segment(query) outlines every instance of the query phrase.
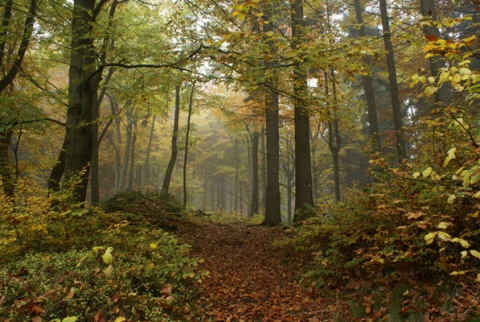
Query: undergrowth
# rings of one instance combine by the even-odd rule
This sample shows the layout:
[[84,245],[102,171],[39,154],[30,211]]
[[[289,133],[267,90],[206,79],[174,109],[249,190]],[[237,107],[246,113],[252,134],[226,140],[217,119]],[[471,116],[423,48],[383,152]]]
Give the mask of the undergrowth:
[[183,320],[191,314],[189,304],[196,295],[202,278],[206,273],[197,268],[200,259],[190,257],[190,246],[180,241],[164,229],[174,229],[175,221],[185,220],[178,205],[170,196],[153,194],[136,194],[132,199],[125,195],[116,196],[102,208],[87,208],[72,201],[71,189],[65,189],[58,193],[48,193],[28,180],[22,180],[17,184],[15,201],[0,194],[0,303],[0,320],[7,321],[164,321]]

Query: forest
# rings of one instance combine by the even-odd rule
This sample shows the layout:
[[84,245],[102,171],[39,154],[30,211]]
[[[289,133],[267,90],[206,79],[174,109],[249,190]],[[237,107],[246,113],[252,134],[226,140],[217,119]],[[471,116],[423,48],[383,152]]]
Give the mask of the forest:
[[283,0],[0,0],[0,273],[0,320],[33,322],[120,321],[480,321],[480,3],[476,0]]

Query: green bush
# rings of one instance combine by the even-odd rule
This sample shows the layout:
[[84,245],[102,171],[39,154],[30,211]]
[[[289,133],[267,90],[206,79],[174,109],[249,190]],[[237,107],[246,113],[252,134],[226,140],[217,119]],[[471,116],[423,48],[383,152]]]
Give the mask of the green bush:
[[292,228],[289,237],[280,243],[288,253],[300,253],[306,269],[305,279],[320,285],[343,286],[353,280],[380,281],[420,280],[433,282],[443,280],[454,280],[447,275],[467,278],[469,282],[480,281],[480,162],[477,150],[463,130],[469,127],[457,119],[444,124],[444,144],[448,147],[435,164],[428,161],[406,163],[402,168],[394,168],[382,159],[371,161],[377,170],[375,182],[363,190],[350,190],[346,195],[346,200],[328,211],[329,215],[305,221],[300,227]]
[[0,321],[26,321],[38,316],[47,321],[57,318],[76,317],[81,321],[122,321],[121,317],[131,321],[166,321],[180,318],[189,312],[187,303],[195,294],[196,284],[204,273],[196,269],[199,260],[188,257],[189,247],[180,243],[171,235],[160,230],[140,231],[141,237],[132,240],[131,232],[117,230],[105,233],[115,237],[109,247],[96,247],[92,250],[55,253],[27,254],[25,258],[12,263],[6,268],[0,269]]

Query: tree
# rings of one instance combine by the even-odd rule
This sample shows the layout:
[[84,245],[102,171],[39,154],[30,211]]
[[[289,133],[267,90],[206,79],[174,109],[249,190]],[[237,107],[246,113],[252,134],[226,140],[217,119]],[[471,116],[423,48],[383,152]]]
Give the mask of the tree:
[[175,85],[175,105],[174,112],[173,129],[171,141],[171,156],[166,170],[164,179],[162,187],[162,193],[168,193],[172,176],[173,171],[175,164],[178,152],[178,144],[179,126],[180,104],[180,93],[181,89],[180,85]]
[[[303,62],[305,58],[299,55],[298,59],[300,62],[295,65],[292,78],[293,84],[293,90],[295,133],[295,214],[294,222],[298,222],[311,215],[314,204],[313,199],[310,143],[310,120],[308,106],[308,96],[307,73],[306,68]],[[301,52],[302,42],[305,38],[305,27],[306,29],[302,0],[292,0],[291,16],[292,40],[292,50]]]
[[407,158],[406,149],[406,145],[404,135],[401,106],[400,102],[394,54],[391,38],[390,26],[387,8],[386,0],[380,0],[379,3],[382,21],[384,46],[386,51],[387,67],[391,100],[396,141],[396,148],[398,160],[400,162]]
[[[368,120],[369,124],[370,138],[373,152],[377,152],[380,151],[380,137],[377,114],[377,110],[375,100],[375,96],[373,84],[373,78],[370,73],[362,76],[363,83],[364,95],[367,107]],[[359,26],[358,27],[358,38],[361,39],[366,36],[365,27],[362,16],[362,9],[361,5],[360,0],[354,0],[354,6],[355,10],[356,22]],[[363,55],[362,59],[365,66],[371,68],[369,56],[367,55]]]
[[[266,226],[274,226],[281,223],[280,196],[279,169],[280,165],[279,156],[279,99],[277,91],[278,85],[278,75],[275,69],[275,62],[270,58],[265,58],[265,64],[267,72],[265,99],[265,105],[266,125],[265,129],[266,137],[267,170],[266,171],[266,199],[265,218],[262,224]],[[275,27],[272,21],[274,19],[275,11],[274,6],[276,5],[272,1],[265,4],[264,14],[266,22],[263,27],[264,34],[274,33]],[[275,52],[275,46],[272,40],[267,40],[268,51]]]
[[[3,17],[0,32],[0,69],[2,78],[0,80],[0,96],[5,96],[5,90],[13,85],[14,80],[21,69],[23,61],[31,40],[34,26],[38,11],[38,7],[37,0],[30,0],[29,3],[28,11],[25,15],[23,28],[18,28],[22,33],[16,33],[17,26],[14,23],[14,5],[13,0],[7,0],[3,9]],[[13,128],[19,122],[14,120],[8,119],[3,120],[3,116],[0,120],[0,175],[1,185],[5,194],[10,197],[14,197],[14,188],[11,176],[11,170],[9,154],[9,149],[13,134]],[[14,48],[17,44],[16,53]],[[12,39],[12,33],[14,38]]]

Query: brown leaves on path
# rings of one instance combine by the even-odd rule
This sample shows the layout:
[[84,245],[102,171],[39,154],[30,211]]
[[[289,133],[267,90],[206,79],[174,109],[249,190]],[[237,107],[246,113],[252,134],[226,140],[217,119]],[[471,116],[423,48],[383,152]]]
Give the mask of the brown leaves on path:
[[230,321],[329,321],[334,320],[335,311],[322,299],[315,299],[294,280],[295,272],[294,265],[288,263],[282,256],[281,252],[272,246],[272,242],[283,234],[283,230],[261,227],[248,227],[244,225],[233,225],[227,226],[209,225],[189,229],[181,235],[193,246],[194,254],[206,260],[201,265],[201,269],[207,270],[211,273],[204,279],[202,294],[194,305],[197,317],[193,320]]

